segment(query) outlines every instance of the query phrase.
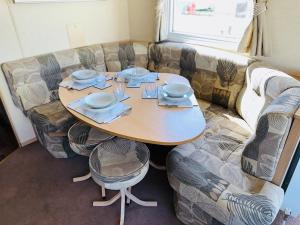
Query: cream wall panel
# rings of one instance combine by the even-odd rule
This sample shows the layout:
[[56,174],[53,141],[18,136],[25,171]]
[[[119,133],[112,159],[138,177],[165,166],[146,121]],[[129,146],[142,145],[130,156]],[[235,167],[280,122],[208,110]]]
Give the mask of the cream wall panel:
[[[128,19],[128,11],[127,0],[113,0],[67,3],[20,4],[14,4],[8,3],[8,0],[0,0],[0,63],[7,61],[44,53],[70,48],[67,29],[67,25],[81,23],[85,39],[86,45],[97,43],[130,39]],[[14,106],[3,74],[0,71],[0,94],[18,139],[20,143],[26,144],[35,137],[31,124],[21,111]]]
[[156,3],[157,0],[128,0],[129,23],[130,25],[130,35],[131,39],[135,40],[152,41],[154,36],[155,7]]

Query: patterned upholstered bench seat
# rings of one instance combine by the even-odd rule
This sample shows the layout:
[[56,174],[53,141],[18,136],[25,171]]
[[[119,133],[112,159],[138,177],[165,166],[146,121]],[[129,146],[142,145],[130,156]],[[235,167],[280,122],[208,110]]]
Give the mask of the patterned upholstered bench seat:
[[117,72],[131,65],[141,66],[146,68],[148,64],[148,43],[140,42],[129,42],[112,43],[92,45],[75,49],[71,49],[22,59],[2,64],[2,68],[15,105],[30,119],[37,137],[40,142],[54,157],[61,158],[71,157],[73,154],[69,146],[67,135],[68,129],[75,123],[75,119],[71,115],[60,103],[58,93],[59,83],[74,71],[81,69],[92,69],[101,72],[109,71],[110,72]]
[[[242,152],[248,140],[253,134],[253,132],[246,122],[236,113],[232,111],[205,101],[199,101],[207,122],[207,127],[201,138],[187,144],[176,147],[168,156],[168,176],[170,184],[175,191],[175,210],[178,218],[185,224],[191,225],[198,224],[208,225],[229,224],[229,220],[234,224],[270,224],[276,215],[278,210],[283,199],[283,192],[281,188],[246,173],[241,169],[241,160]],[[256,206],[260,208],[262,212],[256,209]],[[249,222],[249,217],[254,220]]]

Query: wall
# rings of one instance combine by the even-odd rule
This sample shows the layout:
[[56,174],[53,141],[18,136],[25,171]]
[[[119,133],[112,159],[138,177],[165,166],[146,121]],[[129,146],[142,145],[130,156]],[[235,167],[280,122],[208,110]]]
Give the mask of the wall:
[[[0,0],[0,26],[1,30],[0,43],[0,63],[7,61],[29,56],[70,48],[68,33],[66,29],[67,25],[71,24],[78,23],[82,29],[85,41],[83,44],[89,44],[129,39],[128,7],[127,1],[121,0],[89,1],[91,2],[62,3],[24,4],[12,4],[7,2],[7,0]],[[30,123],[20,110],[15,107],[11,99],[3,74],[0,74],[0,94],[13,126],[19,142],[24,144],[31,140],[35,137]]]
[[300,45],[299,41],[300,31],[300,22],[299,18],[300,2],[299,0],[270,0],[268,6],[267,22],[269,31],[270,31],[272,39],[272,52],[271,57],[266,60],[287,70],[287,71],[291,71],[300,72],[300,65],[299,61],[300,57]]
[[152,41],[154,36],[154,27],[155,11],[155,7],[157,0],[128,0],[129,23],[130,25],[130,35],[131,39],[136,40]]

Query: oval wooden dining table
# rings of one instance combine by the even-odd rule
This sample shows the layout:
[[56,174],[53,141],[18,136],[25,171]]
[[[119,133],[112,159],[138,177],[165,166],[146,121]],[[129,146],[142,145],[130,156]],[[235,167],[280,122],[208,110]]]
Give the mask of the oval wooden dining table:
[[[117,119],[110,123],[104,124],[100,124],[76,112],[68,107],[70,103],[92,93],[101,92],[113,93],[113,87],[102,90],[92,87],[80,91],[72,90],[62,87],[59,88],[59,96],[62,103],[70,113],[78,119],[102,131],[116,136],[149,144],[174,146],[189,142],[200,136],[205,128],[206,124],[203,114],[199,106],[195,106],[191,108],[182,108],[158,106],[158,99],[142,99],[142,93],[146,84],[142,84],[140,88],[125,88],[125,94],[131,97],[123,102],[133,108],[130,113]],[[160,79],[157,81],[157,85],[162,85],[171,80],[179,80],[189,85],[189,81],[185,78],[174,74],[160,73],[159,75]],[[193,97],[193,102],[197,103],[196,97]],[[111,73],[106,73],[110,76],[114,75]],[[111,80],[110,83],[115,82]]]

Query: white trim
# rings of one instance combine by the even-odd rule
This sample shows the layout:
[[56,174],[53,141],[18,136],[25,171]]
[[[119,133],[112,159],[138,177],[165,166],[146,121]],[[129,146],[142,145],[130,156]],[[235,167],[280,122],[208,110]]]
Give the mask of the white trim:
[[167,0],[165,6],[165,12],[167,20],[166,27],[167,25],[167,40],[169,41],[180,42],[191,44],[195,44],[222,49],[234,51],[237,51],[239,46],[239,42],[237,39],[229,37],[216,37],[203,35],[199,36],[190,34],[179,33],[173,32],[171,24],[174,18],[174,0]]

